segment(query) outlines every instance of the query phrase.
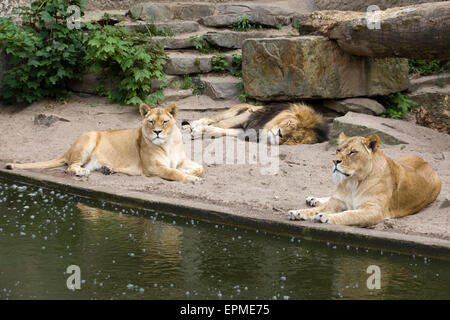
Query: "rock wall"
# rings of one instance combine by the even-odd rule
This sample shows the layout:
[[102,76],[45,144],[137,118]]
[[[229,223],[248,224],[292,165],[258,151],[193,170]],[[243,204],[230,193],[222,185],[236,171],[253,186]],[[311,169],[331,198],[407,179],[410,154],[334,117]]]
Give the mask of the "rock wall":
[[392,58],[379,59],[349,55],[340,49],[336,42],[320,36],[304,36],[292,38],[288,37],[257,39],[249,39],[244,41],[242,51],[242,66],[245,91],[253,98],[263,101],[312,99],[336,99],[354,97],[385,95],[407,89],[409,84],[408,73],[408,63],[406,59]]
[[320,10],[339,10],[344,11],[348,10],[357,11],[367,11],[367,8],[371,5],[376,5],[382,10],[395,7],[399,7],[425,3],[436,2],[443,1],[441,0],[315,0],[316,7]]

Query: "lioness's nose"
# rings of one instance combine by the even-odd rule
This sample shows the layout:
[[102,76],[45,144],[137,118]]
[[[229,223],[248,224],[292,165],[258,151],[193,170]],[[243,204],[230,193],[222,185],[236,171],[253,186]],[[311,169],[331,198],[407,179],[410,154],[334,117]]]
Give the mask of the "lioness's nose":
[[342,162],[342,160],[333,160],[333,163],[336,165]]
[[153,130],[153,132],[157,135],[158,135],[163,131],[161,130]]

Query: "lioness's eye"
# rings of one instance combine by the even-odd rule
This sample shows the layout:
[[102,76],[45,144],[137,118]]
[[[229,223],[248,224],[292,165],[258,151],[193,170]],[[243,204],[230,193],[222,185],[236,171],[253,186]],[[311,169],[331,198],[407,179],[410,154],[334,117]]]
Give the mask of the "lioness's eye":
[[349,155],[356,154],[358,152],[356,151],[351,151],[349,154]]
[[164,125],[168,123],[167,119],[166,121],[163,121],[163,125]]
[[155,124],[153,123],[155,122],[151,120],[149,121],[148,121],[151,125]]

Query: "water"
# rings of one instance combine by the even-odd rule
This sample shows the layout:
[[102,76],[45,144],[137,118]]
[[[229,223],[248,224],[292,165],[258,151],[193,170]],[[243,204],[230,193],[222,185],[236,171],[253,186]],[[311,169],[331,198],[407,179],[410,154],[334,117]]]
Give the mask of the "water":
[[[271,234],[257,230],[250,230],[200,221],[140,208],[130,208],[34,187],[11,183],[0,179],[0,299],[342,299],[415,299],[450,298],[450,262],[413,255],[406,255],[321,242],[315,242]],[[65,271],[69,265],[78,265],[81,271],[81,290],[68,290],[66,282],[69,276]],[[366,272],[369,265],[378,265],[381,271],[381,289],[368,289],[366,283],[369,276]]]

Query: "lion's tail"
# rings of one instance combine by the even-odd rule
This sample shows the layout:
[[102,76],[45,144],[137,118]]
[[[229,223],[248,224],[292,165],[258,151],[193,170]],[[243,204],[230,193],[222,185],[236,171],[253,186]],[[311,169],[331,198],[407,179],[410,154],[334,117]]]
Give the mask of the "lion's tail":
[[6,169],[12,170],[16,168],[23,169],[31,169],[35,168],[38,169],[42,169],[53,168],[62,166],[66,164],[66,155],[64,154],[54,159],[47,161],[42,162],[26,163],[9,163],[5,165]]

